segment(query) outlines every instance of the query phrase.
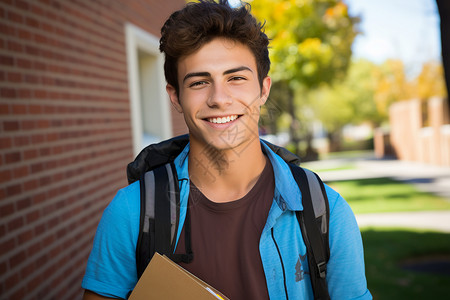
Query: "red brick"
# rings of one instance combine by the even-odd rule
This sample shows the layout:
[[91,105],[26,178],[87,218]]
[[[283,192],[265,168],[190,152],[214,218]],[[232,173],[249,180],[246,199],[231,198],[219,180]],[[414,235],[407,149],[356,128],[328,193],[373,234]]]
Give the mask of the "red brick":
[[18,241],[18,244],[21,245],[32,240],[34,236],[33,233],[33,229],[29,229],[31,230],[28,230],[19,234],[17,237]]
[[[38,120],[37,123],[37,128],[42,129],[49,128],[50,126],[50,122],[47,120]],[[41,106],[40,108],[41,110],[39,111],[42,111]]]
[[14,24],[2,24],[2,26],[0,26],[0,33],[1,33],[5,36],[14,36],[16,32]]
[[11,106],[13,115],[14,114],[26,114],[27,112],[27,106],[23,104],[14,104],[12,105]]
[[2,104],[4,103],[0,104],[0,115],[8,115],[10,111],[10,105],[8,104]]
[[23,156],[25,161],[26,160],[30,160],[35,158],[38,157],[38,151],[35,149],[31,149],[29,150],[25,150]]
[[30,60],[25,59],[21,58],[17,58],[16,61],[17,67],[21,68],[30,69],[32,68],[32,61]]
[[[41,285],[43,281],[42,277],[39,275],[37,276],[27,283],[27,289],[32,291],[33,290],[34,290],[41,286]],[[37,295],[39,296],[35,299],[44,299],[46,295]]]
[[23,45],[17,42],[9,40],[7,43],[7,49],[16,53],[22,53],[24,50]]
[[26,293],[26,292],[25,288],[21,288],[16,291],[16,292],[12,294],[10,299],[25,299]]
[[24,81],[27,83],[34,84],[38,84],[39,82],[39,77],[35,75],[26,74],[25,76],[24,74]]
[[44,164],[40,162],[32,165],[31,166],[31,172],[33,173],[37,173],[42,171],[43,169],[44,171]]
[[39,28],[40,22],[35,19],[31,17],[27,17],[25,21],[26,25],[27,25],[34,28]]
[[12,139],[9,137],[0,137],[0,149],[4,149],[11,148],[12,146]]
[[30,276],[30,274],[34,273],[36,269],[34,261],[30,263],[29,263],[20,270],[20,276],[21,274],[22,278],[26,278],[26,277]]
[[[32,35],[29,31],[21,29],[17,29],[17,35],[20,39],[24,40],[28,40],[28,41],[32,40]],[[25,46],[25,52],[31,55],[38,55],[39,53],[39,51],[36,47],[32,46]]]
[[[0,236],[3,237],[6,235],[6,226],[3,224],[1,224],[0,227]],[[4,274],[1,272],[0,270],[0,274]]]
[[20,73],[16,72],[9,72],[8,75],[8,81],[14,83],[18,83],[22,81],[22,75]]
[[14,57],[12,56],[0,55],[0,65],[9,66],[14,66]]
[[7,227],[7,231],[10,232],[11,232],[20,228],[24,225],[24,221],[22,216],[20,216],[8,222]]
[[10,268],[13,268],[25,261],[26,257],[27,257],[26,252],[26,250],[23,250],[13,256],[9,259],[9,264]]
[[50,133],[46,135],[46,141],[49,142],[55,141],[59,139],[59,134],[57,133]]
[[0,183],[4,183],[10,181],[12,178],[11,171],[9,170],[4,170],[0,171]]
[[12,238],[0,243],[0,257],[4,257],[2,256],[7,253],[13,249],[14,249],[16,245],[15,240],[16,239]]
[[[18,273],[13,273],[5,280],[5,284],[8,288],[12,288],[19,284],[21,280],[20,281],[20,277]],[[14,298],[17,299],[21,299],[19,298]]]
[[29,120],[24,120],[21,122],[21,126],[22,130],[31,130],[35,128],[35,121]]
[[22,166],[18,167],[13,170],[13,178],[16,179],[30,175],[29,174],[29,168],[27,164],[26,166]]
[[47,33],[53,33],[54,31],[54,27],[48,23],[41,23],[41,26],[42,30],[46,32]]
[[6,190],[6,196],[9,197],[17,195],[21,193],[22,191],[21,183],[19,183],[7,187]]
[[46,199],[46,194],[44,193],[39,193],[41,194],[37,194],[32,197],[33,204],[39,204],[45,201]]
[[8,203],[10,204],[6,204],[0,207],[0,215],[2,218],[13,214],[15,211],[15,207],[13,203]]
[[47,91],[43,90],[35,90],[34,92],[34,96],[39,99],[46,99],[47,97]]
[[7,269],[7,265],[6,262],[1,262],[0,265],[0,274],[6,274]]
[[7,121],[3,122],[3,127],[5,131],[15,131],[20,129],[19,122],[17,121]]
[[8,20],[18,23],[23,23],[23,17],[21,15],[11,11],[8,11],[7,16]]
[[44,186],[48,185],[52,182],[51,180],[51,176],[43,176],[45,177],[41,177],[39,180],[39,184],[40,186]]
[[16,92],[18,97],[21,98],[31,98],[32,93],[31,90],[27,89],[18,89]]
[[20,0],[16,0],[15,2],[16,6],[17,7],[21,9],[26,11],[30,9],[30,8],[29,4],[25,1]]
[[43,147],[45,148],[41,148],[39,151],[39,156],[44,157],[42,156],[47,156],[51,154],[51,148],[49,147]]
[[17,201],[16,206],[17,210],[19,211],[27,208],[31,206],[32,202],[30,198],[28,197],[25,198]]
[[18,137],[14,137],[14,146],[19,147],[25,146],[30,144],[30,141],[29,136],[16,136]]
[[28,213],[25,217],[26,223],[29,224],[33,223],[34,222],[40,218],[40,212],[39,210],[35,210],[35,211]]
[[35,61],[34,64],[34,69],[38,70],[39,71],[47,71],[47,66],[46,64],[39,61]]
[[5,162],[8,163],[15,163],[20,161],[22,157],[21,152],[11,152],[13,153],[9,153],[5,154]]
[[32,144],[39,144],[45,142],[45,135],[43,134],[38,134],[31,136],[31,140]]
[[12,88],[0,88],[0,96],[6,98],[16,98],[17,96],[16,89]]

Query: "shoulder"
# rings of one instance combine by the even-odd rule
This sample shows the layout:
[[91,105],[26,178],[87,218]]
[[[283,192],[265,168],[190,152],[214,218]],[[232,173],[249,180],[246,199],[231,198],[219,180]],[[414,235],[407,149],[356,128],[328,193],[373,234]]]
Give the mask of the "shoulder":
[[137,213],[138,216],[140,212],[140,184],[138,180],[128,186],[123,188],[118,191],[113,199],[105,210],[104,214],[107,213],[111,213],[120,216],[134,217]]
[[82,284],[83,288],[87,289],[104,296],[125,298],[130,290],[132,290],[137,281],[136,260],[135,252],[139,232],[140,210],[140,202],[139,181],[132,184],[118,191],[115,197],[104,211],[96,232],[92,250],[88,262],[85,275]]

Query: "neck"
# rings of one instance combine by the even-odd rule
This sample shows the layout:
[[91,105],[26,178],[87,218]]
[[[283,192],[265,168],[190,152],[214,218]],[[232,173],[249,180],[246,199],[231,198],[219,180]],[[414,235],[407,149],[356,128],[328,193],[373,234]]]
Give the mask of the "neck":
[[259,139],[255,139],[252,143],[245,145],[245,149],[240,152],[236,149],[219,150],[210,145],[204,145],[192,141],[190,146],[189,161],[189,170],[190,178],[199,190],[210,200],[216,202],[227,202],[239,199],[246,195],[256,183],[266,164],[266,158],[262,151]]

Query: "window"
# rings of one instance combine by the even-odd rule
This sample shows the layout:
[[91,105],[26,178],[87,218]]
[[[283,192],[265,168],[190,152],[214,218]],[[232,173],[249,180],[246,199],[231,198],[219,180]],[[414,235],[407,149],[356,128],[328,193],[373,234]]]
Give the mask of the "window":
[[170,103],[165,90],[165,80],[163,70],[163,57],[158,48],[159,44],[158,38],[139,28],[131,24],[126,24],[125,28],[126,38],[128,73],[131,115],[134,154],[137,155],[143,148],[149,144],[161,141],[171,137],[172,133],[172,126],[170,110]]

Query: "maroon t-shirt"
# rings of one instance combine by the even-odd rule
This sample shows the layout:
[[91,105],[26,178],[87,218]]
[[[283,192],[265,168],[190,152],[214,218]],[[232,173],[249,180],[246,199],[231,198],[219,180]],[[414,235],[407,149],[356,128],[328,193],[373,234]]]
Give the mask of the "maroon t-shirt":
[[[191,233],[192,249],[194,257],[190,264],[180,263],[182,267],[220,291],[229,298],[233,300],[264,299],[269,299],[265,277],[259,250],[259,242],[273,199],[275,185],[273,171],[270,161],[266,159],[267,163],[260,177],[252,189],[242,198],[234,201],[223,203],[216,203],[209,200],[191,183],[189,198],[189,206],[191,221]],[[178,254],[185,253],[184,226],[176,250]]]

